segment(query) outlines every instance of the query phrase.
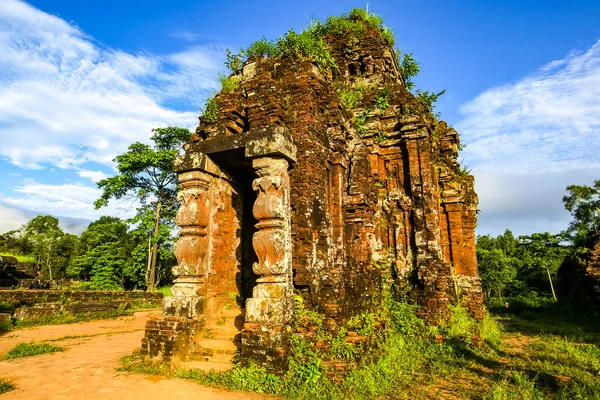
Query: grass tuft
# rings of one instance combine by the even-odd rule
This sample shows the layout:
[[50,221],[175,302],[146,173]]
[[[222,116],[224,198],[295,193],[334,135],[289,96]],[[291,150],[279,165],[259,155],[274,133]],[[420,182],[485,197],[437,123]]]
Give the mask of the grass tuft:
[[11,381],[4,379],[0,378],[0,394],[2,394],[6,393],[15,389],[15,387],[12,383]]
[[64,348],[52,345],[45,343],[22,343],[17,345],[8,352],[1,360],[7,360],[44,354],[52,354],[52,353],[64,351]]

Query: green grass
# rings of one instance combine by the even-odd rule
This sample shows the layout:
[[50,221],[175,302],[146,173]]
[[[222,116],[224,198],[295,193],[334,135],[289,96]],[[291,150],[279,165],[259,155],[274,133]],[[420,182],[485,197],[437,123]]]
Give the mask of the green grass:
[[102,312],[96,312],[76,314],[65,312],[54,315],[43,316],[39,318],[30,320],[17,320],[15,323],[14,328],[28,327],[43,325],[56,325],[90,321],[92,320],[113,319],[123,316],[128,316],[133,315],[134,310],[130,309],[119,308],[114,310]]
[[219,79],[221,83],[222,91],[226,93],[230,93],[233,92],[238,89],[239,85],[239,77],[235,76],[229,76],[229,77],[223,74],[221,74],[219,78]]
[[[223,373],[172,369],[166,364],[145,364],[138,354],[125,358],[122,370],[139,373],[165,375],[175,378],[191,380],[203,385],[221,387],[235,390],[274,394],[289,399],[348,399],[352,400],[393,398],[400,399],[454,398],[495,400],[578,399],[600,399],[600,348],[597,342],[600,325],[598,318],[592,315],[578,316],[571,310],[570,322],[556,323],[562,318],[555,306],[542,301],[535,307],[515,304],[514,309],[501,309],[502,315],[486,316],[481,322],[474,321],[461,307],[453,307],[451,321],[437,328],[428,327],[415,315],[416,307],[399,301],[388,304],[388,328],[376,336],[380,346],[379,353],[365,356],[360,364],[339,382],[335,383],[329,380],[320,358],[303,340],[293,341],[294,356],[290,359],[290,370],[284,376],[274,376],[258,365],[245,368],[238,366]],[[366,314],[354,318],[350,325],[365,332],[372,332],[373,317]],[[315,317],[297,303],[298,324]],[[352,357],[338,348],[339,358]],[[432,339],[440,337],[445,338],[441,344]]]
[[36,261],[35,256],[32,254],[17,254],[10,251],[2,251],[0,254],[2,256],[8,256],[13,257],[17,259],[19,263],[35,263]]
[[6,393],[15,389],[15,386],[9,381],[5,379],[0,378],[0,394],[2,394]]
[[21,343],[16,346],[9,351],[1,360],[7,360],[44,354],[52,354],[52,353],[64,351],[64,348],[52,345],[45,343]]
[[171,286],[162,286],[164,287],[159,287],[155,289],[155,292],[162,293],[164,297],[172,296]]

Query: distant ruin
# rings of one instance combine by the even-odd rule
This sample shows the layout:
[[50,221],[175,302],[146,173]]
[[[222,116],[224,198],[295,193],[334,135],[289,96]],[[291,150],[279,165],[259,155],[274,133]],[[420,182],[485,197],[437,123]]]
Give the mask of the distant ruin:
[[[192,141],[185,145],[185,153],[174,164],[182,189],[179,196],[181,203],[176,222],[182,228],[175,249],[178,262],[172,297],[164,298],[162,319],[149,320],[141,352],[150,359],[167,361],[177,358],[211,357],[211,352],[202,351],[203,332],[209,329],[226,333],[239,348],[242,364],[251,360],[273,369],[284,368],[294,310],[294,295],[303,297],[304,306],[323,315],[327,329],[335,330],[353,316],[378,307],[388,276],[398,285],[406,287],[426,322],[435,323],[449,318],[451,299],[462,302],[474,318],[483,318],[482,296],[475,252],[476,198],[472,177],[458,164],[459,136],[455,130],[437,118],[405,88],[393,48],[382,37],[381,30],[373,26],[358,39],[344,35],[325,35],[323,39],[338,68],[325,71],[310,59],[250,57],[234,77],[238,87],[217,94],[210,118],[204,115]],[[364,87],[364,95],[352,109],[342,102],[340,92],[358,85]]]

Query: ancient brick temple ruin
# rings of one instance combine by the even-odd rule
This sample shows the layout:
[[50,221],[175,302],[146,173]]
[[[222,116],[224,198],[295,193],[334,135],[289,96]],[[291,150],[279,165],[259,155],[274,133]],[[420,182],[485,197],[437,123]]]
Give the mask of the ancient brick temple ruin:
[[[326,35],[325,40],[338,69],[324,72],[312,60],[283,58],[250,58],[234,77],[238,87],[214,97],[211,117],[204,116],[191,142],[185,144],[185,153],[173,165],[179,177],[181,206],[175,222],[182,228],[175,249],[178,262],[172,296],[164,299],[162,319],[149,321],[141,352],[151,359],[212,357],[202,346],[207,330],[217,330],[238,347],[242,362],[252,360],[275,367],[285,360],[294,311],[294,295],[303,296],[304,306],[322,314],[331,330],[342,325],[352,316],[376,306],[385,283],[382,271],[388,268],[395,283],[409,287],[411,296],[420,306],[421,316],[432,324],[448,318],[450,300],[462,301],[473,316],[482,318],[482,296],[476,263],[474,233],[477,205],[472,176],[460,169],[457,159],[460,140],[456,131],[438,119],[405,88],[394,52],[376,29],[370,30],[360,39]],[[361,84],[365,93],[353,110],[342,102],[339,94]]]

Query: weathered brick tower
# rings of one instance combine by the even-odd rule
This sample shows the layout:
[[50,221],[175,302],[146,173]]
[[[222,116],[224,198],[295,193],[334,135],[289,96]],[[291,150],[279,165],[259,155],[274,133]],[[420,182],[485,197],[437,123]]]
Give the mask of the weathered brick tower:
[[[482,317],[482,297],[476,263],[474,233],[477,205],[472,176],[462,172],[457,162],[459,139],[456,131],[434,117],[428,106],[406,90],[395,54],[376,26],[364,32],[360,39],[343,35],[325,35],[323,39],[338,68],[325,70],[309,59],[288,57],[250,58],[233,77],[235,88],[220,93],[212,100],[210,119],[206,112],[194,137],[174,166],[179,175],[181,207],[176,218],[181,231],[175,250],[178,262],[172,296],[165,299],[162,319],[148,322],[142,352],[154,360],[210,354],[200,344],[207,330],[225,330],[239,349],[242,361],[254,360],[276,368],[284,359],[293,311],[293,296],[300,293],[306,305],[324,315],[327,325],[333,329],[355,315],[374,306],[382,287],[382,265],[391,266],[395,282],[409,287],[423,318],[432,323],[448,317],[450,298],[463,301],[473,316]],[[344,100],[344,93],[361,92],[354,103]]]

